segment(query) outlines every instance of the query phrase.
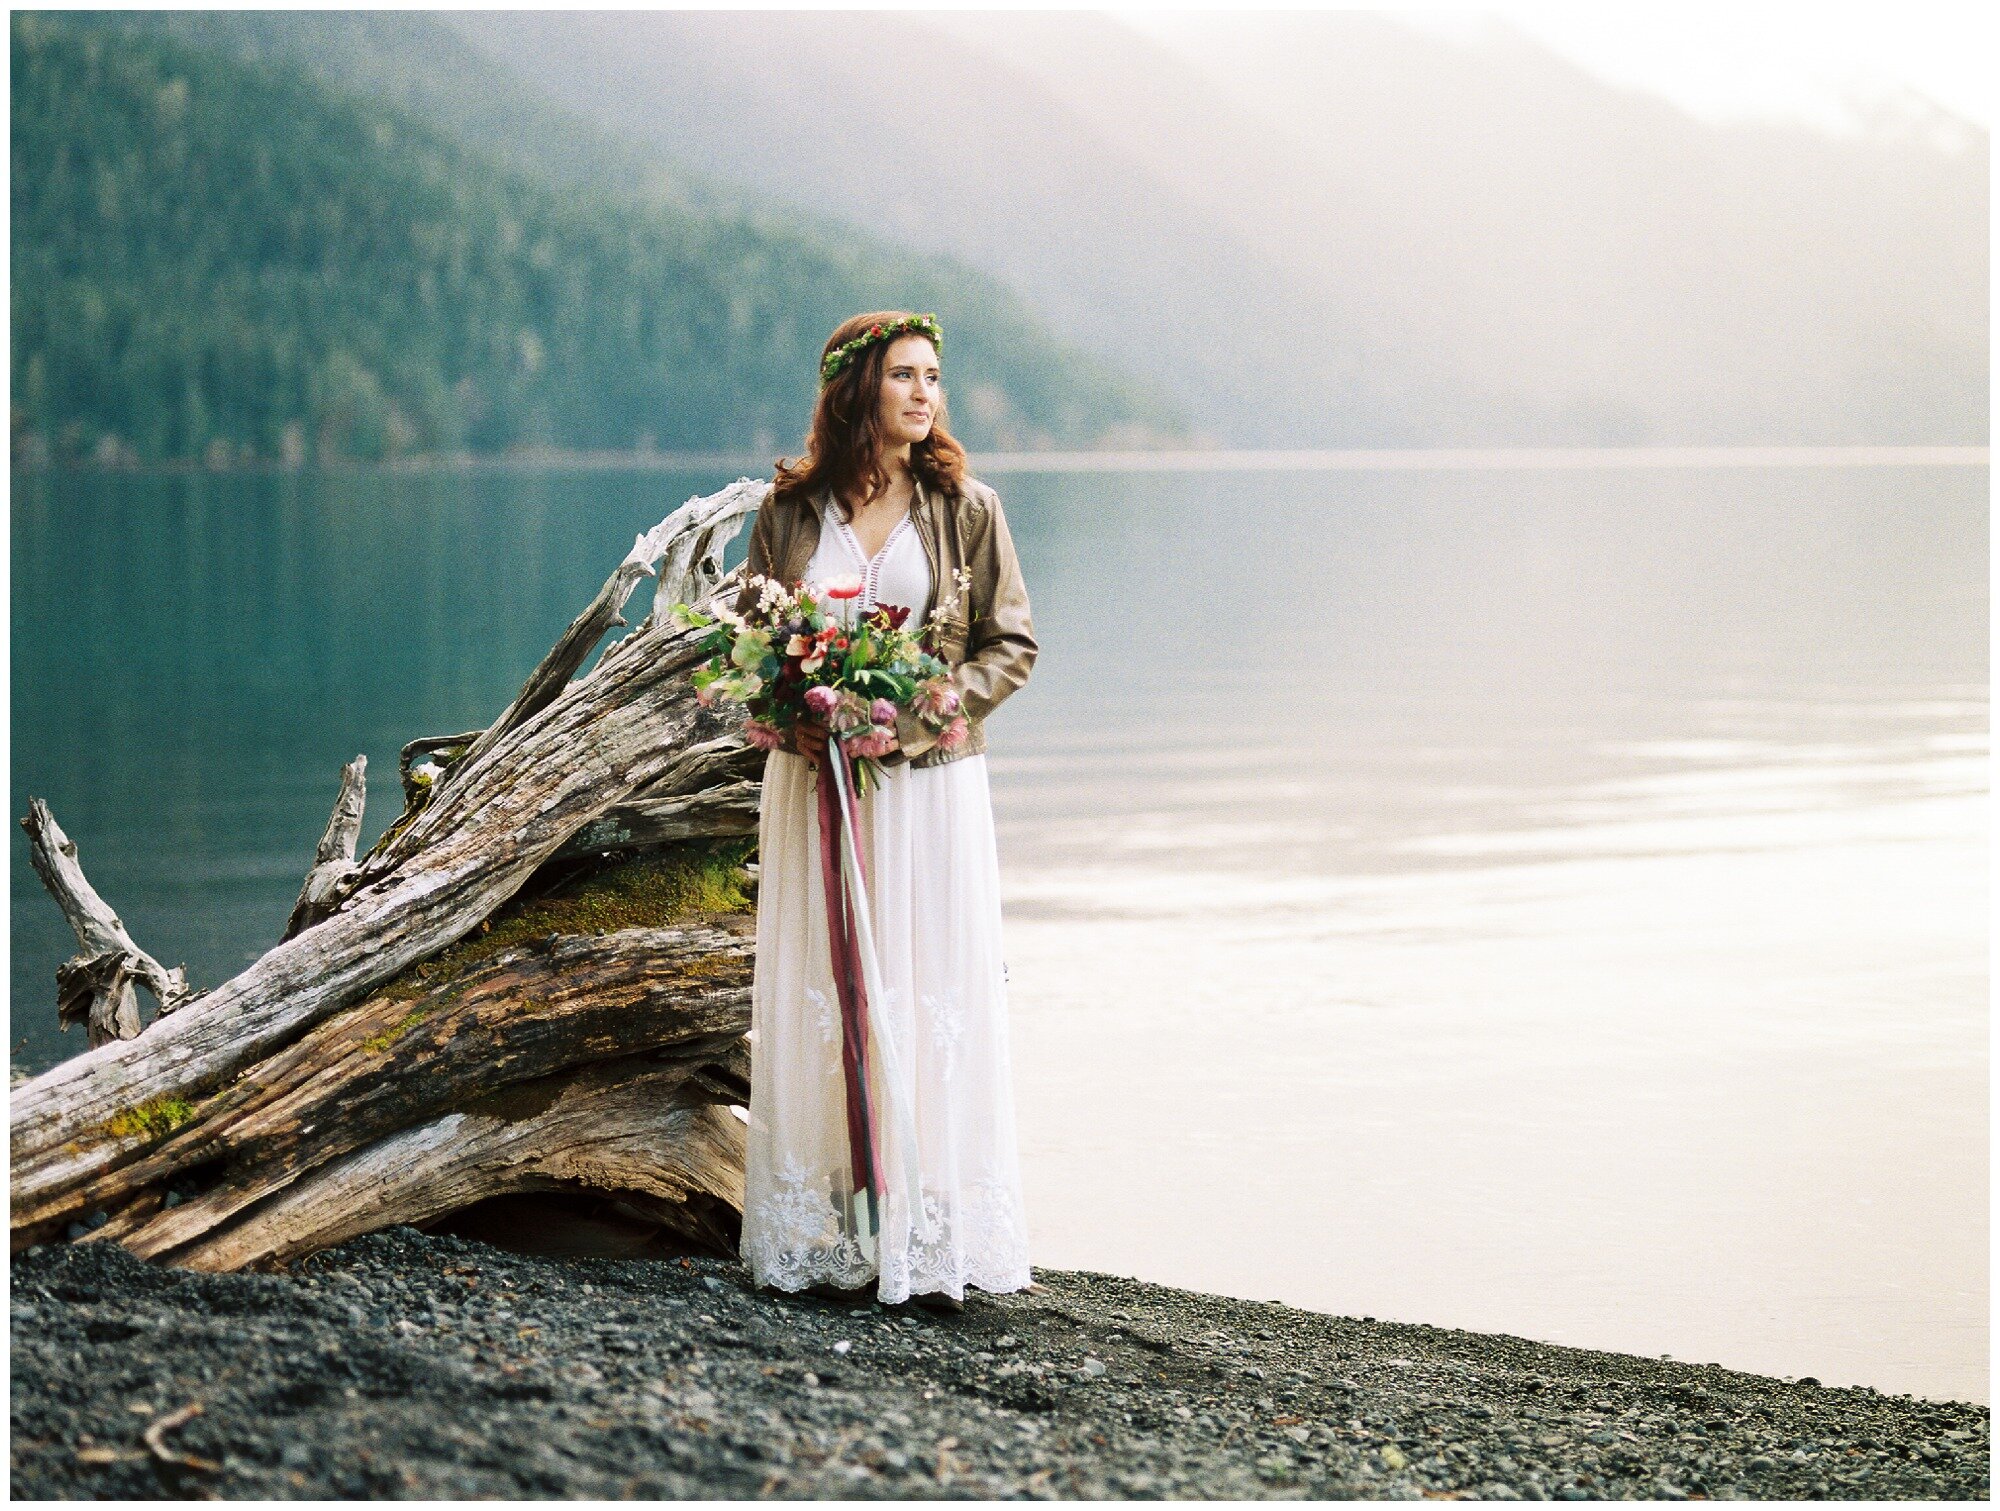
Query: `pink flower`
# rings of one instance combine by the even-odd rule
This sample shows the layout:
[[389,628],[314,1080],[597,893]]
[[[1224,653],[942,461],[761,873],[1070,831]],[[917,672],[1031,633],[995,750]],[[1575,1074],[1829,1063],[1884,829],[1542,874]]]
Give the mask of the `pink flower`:
[[919,685],[914,698],[915,707],[920,714],[932,719],[949,717],[957,712],[959,704],[959,694],[946,677],[935,677]]
[[777,727],[758,719],[753,718],[746,721],[745,728],[746,740],[757,749],[768,751],[777,749],[783,744],[783,734]]
[[823,685],[809,688],[804,696],[805,706],[813,713],[822,718],[826,718],[839,703],[839,695],[835,689]]
[[881,725],[873,725],[864,733],[844,741],[844,748],[852,757],[879,758],[896,748],[898,742],[894,730]]
[[894,725],[898,712],[896,705],[887,698],[876,698],[871,706],[870,715],[873,722],[878,725]]
[[854,573],[831,579],[826,585],[826,591],[829,597],[836,599],[849,599],[859,595],[863,585],[861,577]]
[[869,715],[869,702],[857,693],[847,691],[839,694],[837,705],[828,718],[829,725],[837,731],[850,732],[863,728],[871,723]]
[[698,704],[705,709],[714,706],[715,695],[710,685],[704,685],[697,688],[695,694]]
[[953,718],[951,722],[940,734],[936,743],[941,750],[948,751],[955,749],[967,739],[969,732],[966,720],[962,714]]

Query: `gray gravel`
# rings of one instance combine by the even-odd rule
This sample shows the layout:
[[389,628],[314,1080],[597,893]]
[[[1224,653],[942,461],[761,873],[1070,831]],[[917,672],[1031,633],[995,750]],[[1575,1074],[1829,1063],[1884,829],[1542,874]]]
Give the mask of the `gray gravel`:
[[731,1260],[554,1261],[403,1228],[357,1240],[276,1275],[210,1276],[151,1267],[106,1244],[43,1247],[15,1257],[12,1273],[12,1489],[15,1497],[566,1498],[1708,1498],[1987,1499],[1988,1410],[1436,1328],[1340,1317],[1189,1292],[1091,1272],[1035,1271],[1044,1293],[973,1294],[958,1316],[751,1292]]

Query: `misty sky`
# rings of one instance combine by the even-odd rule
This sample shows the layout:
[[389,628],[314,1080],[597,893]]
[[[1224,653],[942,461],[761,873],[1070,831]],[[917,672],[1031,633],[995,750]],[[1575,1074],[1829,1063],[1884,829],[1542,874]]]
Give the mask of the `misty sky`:
[[[1991,128],[1990,92],[1983,66],[1992,56],[1997,30],[1987,10],[1962,5],[1818,6],[1809,11],[1789,5],[1740,5],[1723,8],[1641,5],[1593,6],[1513,4],[1480,11],[1381,6],[1432,32],[1470,39],[1497,16],[1608,81],[1655,91],[1702,119],[1790,118],[1840,130],[1853,130],[1868,102],[1906,85],[1982,128]],[[1174,24],[1170,10],[1122,12],[1124,19],[1146,30],[1166,30]]]

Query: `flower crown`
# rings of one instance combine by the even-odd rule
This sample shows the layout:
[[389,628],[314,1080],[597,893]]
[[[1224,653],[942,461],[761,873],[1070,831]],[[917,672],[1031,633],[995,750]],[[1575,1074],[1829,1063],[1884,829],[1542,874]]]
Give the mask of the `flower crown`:
[[830,384],[850,359],[871,344],[888,339],[905,332],[914,332],[927,336],[941,355],[943,340],[941,328],[934,314],[917,314],[885,325],[876,324],[824,356],[821,367],[821,389]]

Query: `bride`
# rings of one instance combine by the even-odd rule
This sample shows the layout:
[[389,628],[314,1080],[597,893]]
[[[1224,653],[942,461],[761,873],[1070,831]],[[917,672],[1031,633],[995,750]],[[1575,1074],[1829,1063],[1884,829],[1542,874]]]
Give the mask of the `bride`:
[[[833,981],[813,784],[825,779],[826,729],[805,725],[767,756],[760,803],[758,923],[751,1034],[753,1058],[741,1255],[754,1284],[857,1301],[868,1297],[959,1311],[969,1285],[994,1293],[1031,1288],[1011,1086],[997,862],[982,721],[1027,679],[1037,653],[1027,595],[998,495],[966,474],[966,453],[948,432],[939,364],[943,333],[930,315],[883,311],[849,318],[827,340],[804,458],[780,463],[753,528],[739,613],[755,603],[759,574],[784,583],[858,581],[857,614],[879,603],[907,606],[911,628],[927,624],[960,698],[960,715],[940,732],[905,712],[880,785],[859,800],[858,838],[880,968],[880,1000],[869,1003],[894,1051],[871,1074],[894,1061],[913,1120],[886,1124],[888,1169],[915,1162],[919,1180],[891,1182],[874,1231],[860,1226],[847,1129],[841,1019]],[[922,1222],[904,1191],[921,1189]]]

